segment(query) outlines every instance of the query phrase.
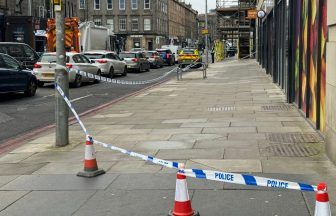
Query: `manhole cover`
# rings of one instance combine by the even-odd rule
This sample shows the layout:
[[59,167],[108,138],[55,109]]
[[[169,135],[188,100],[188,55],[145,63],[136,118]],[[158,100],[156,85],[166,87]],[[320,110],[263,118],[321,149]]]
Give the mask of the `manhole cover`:
[[319,150],[315,149],[317,148],[307,146],[292,144],[281,144],[277,145],[273,145],[265,148],[265,153],[269,156],[288,157],[306,157],[313,156],[319,154]]
[[208,107],[208,111],[213,112],[222,112],[231,111],[235,111],[236,109],[236,107],[234,106],[225,106],[221,107]]
[[268,105],[270,106],[262,106],[262,110],[267,111],[289,111],[294,109],[294,107],[289,105],[276,105],[278,106],[272,105]]
[[315,143],[320,142],[323,140],[315,133],[269,133],[271,134],[267,134],[267,137],[270,142],[279,143]]

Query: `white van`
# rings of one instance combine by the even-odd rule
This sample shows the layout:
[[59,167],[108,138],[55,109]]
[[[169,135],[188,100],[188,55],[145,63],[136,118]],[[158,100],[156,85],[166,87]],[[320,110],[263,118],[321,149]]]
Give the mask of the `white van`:
[[178,61],[178,59],[179,55],[178,55],[181,49],[182,49],[181,46],[175,45],[162,45],[162,49],[170,49],[174,55],[175,57],[175,63],[179,62]]

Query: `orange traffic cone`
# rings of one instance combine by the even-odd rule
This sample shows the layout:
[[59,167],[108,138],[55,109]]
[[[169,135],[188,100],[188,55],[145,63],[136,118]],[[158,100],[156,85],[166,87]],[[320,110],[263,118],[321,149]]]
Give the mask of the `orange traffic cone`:
[[175,198],[174,207],[173,211],[170,211],[168,215],[171,216],[199,216],[198,212],[192,209],[187,187],[186,176],[185,176],[181,174],[177,173],[176,185]]
[[316,203],[314,216],[331,216],[330,206],[329,201],[329,199],[327,191],[327,186],[325,183],[321,183],[317,185],[316,199]]
[[105,171],[101,169],[98,169],[98,167],[95,155],[95,150],[93,144],[93,139],[91,136],[87,135],[86,140],[85,151],[84,170],[83,172],[79,172],[77,175],[77,176],[86,177],[94,177],[105,173]]

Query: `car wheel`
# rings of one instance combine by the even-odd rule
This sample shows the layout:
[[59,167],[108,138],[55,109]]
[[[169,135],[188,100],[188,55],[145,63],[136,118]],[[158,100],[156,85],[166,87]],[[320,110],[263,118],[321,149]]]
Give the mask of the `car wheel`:
[[138,70],[138,74],[139,73],[143,71],[142,65],[140,65]]
[[150,64],[148,64],[146,70],[145,69],[146,72],[150,71]]
[[113,78],[115,76],[114,72],[114,68],[112,67],[111,67],[109,72],[109,76],[108,74],[109,78]]
[[76,89],[77,88],[81,87],[82,83],[82,76],[78,74],[76,74],[76,77],[74,83],[73,81],[73,85]]
[[41,81],[38,81],[37,83],[38,87],[43,87],[45,83]]
[[126,68],[125,66],[124,71],[122,74],[122,76],[127,76],[127,66]]
[[26,96],[30,97],[35,95],[37,88],[37,82],[33,80],[30,80],[27,86],[27,88],[24,93]]
[[[96,79],[94,81],[95,85],[96,84],[100,82],[100,80]],[[100,69],[97,73],[98,76],[101,76],[101,72]]]

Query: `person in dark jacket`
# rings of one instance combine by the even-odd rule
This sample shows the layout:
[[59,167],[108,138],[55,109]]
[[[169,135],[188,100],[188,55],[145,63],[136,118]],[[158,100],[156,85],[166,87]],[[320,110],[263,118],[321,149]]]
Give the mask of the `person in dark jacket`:
[[215,51],[214,46],[211,51],[212,64],[213,63],[215,62]]

